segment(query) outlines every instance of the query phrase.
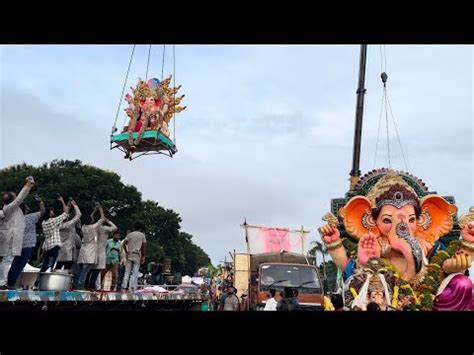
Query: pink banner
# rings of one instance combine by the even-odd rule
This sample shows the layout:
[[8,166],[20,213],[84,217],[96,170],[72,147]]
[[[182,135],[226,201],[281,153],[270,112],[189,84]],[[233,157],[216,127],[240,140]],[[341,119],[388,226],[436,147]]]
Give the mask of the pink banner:
[[301,232],[294,230],[289,232],[289,229],[283,228],[278,229],[269,227],[250,226],[246,228],[246,234],[249,250],[249,252],[253,254],[264,253],[272,253],[284,251],[303,254],[307,252],[308,235],[309,231]]
[[264,252],[268,253],[275,252],[281,252],[282,250],[287,251],[291,251],[290,236],[288,231],[281,230],[277,230],[273,228],[264,228],[266,227],[260,229],[261,236],[264,241],[264,248],[265,246]]

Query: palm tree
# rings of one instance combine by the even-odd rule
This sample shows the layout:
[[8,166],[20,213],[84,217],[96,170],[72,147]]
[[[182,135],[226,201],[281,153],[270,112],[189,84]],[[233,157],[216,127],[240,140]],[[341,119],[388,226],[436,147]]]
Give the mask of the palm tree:
[[325,256],[329,254],[324,244],[320,241],[314,241],[310,243],[314,245],[314,247],[308,252],[315,257],[316,266],[318,265],[317,260],[317,252],[321,253],[323,261],[323,275],[325,279],[326,277],[326,273],[325,266],[326,262],[325,260]]

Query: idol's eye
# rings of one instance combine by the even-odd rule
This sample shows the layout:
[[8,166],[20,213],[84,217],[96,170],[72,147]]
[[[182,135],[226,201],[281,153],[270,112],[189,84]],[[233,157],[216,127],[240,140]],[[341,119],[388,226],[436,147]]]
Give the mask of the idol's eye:
[[390,224],[391,223],[391,219],[387,218],[385,218],[381,221],[385,224]]
[[414,217],[410,217],[409,219],[409,223],[414,223],[416,220],[416,218]]

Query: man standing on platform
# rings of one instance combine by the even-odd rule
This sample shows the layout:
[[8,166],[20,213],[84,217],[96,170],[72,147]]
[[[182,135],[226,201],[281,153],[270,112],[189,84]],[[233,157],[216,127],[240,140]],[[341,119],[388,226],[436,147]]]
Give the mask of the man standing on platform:
[[74,289],[79,290],[83,290],[88,273],[92,266],[97,263],[98,257],[98,229],[105,221],[105,216],[101,205],[97,204],[95,208],[99,210],[101,217],[96,223],[92,223],[88,225],[83,225],[81,229],[83,236],[77,261],[78,267],[78,271],[75,276],[74,285]]
[[26,178],[24,186],[18,195],[11,191],[3,194],[2,198],[3,202],[3,207],[0,214],[0,220],[2,220],[0,228],[0,289],[6,290],[9,287],[6,285],[9,268],[15,256],[20,256],[22,251],[22,247],[25,228],[25,217],[22,210],[20,209],[20,205],[28,195],[35,183],[32,176]]
[[[86,288],[94,290],[100,288],[102,280],[98,280],[98,276],[102,273],[100,272],[105,269],[106,265],[106,246],[109,236],[113,233],[119,229],[113,222],[106,218],[104,223],[98,228],[98,252],[97,263],[92,266],[89,272],[88,283],[86,280]],[[93,212],[91,216],[91,220],[95,221],[95,212]]]
[[37,236],[36,225],[45,212],[45,206],[43,201],[37,196],[35,196],[35,200],[39,203],[40,211],[34,213],[30,213],[30,209],[28,205],[24,204],[21,205],[25,215],[25,228],[22,247],[21,255],[15,256],[8,273],[7,286],[10,289],[14,289],[17,280],[26,265],[29,261],[33,251],[37,243]]
[[101,274],[102,284],[104,284],[105,276],[109,270],[112,274],[112,278],[111,291],[115,291],[116,290],[118,274],[118,268],[120,260],[121,245],[120,238],[120,233],[118,230],[114,232],[112,239],[108,239],[106,245],[106,265],[105,269],[103,269]]
[[143,234],[144,227],[141,222],[135,222],[134,227],[134,232],[127,235],[124,241],[124,247],[126,254],[125,276],[122,283],[122,290],[126,290],[128,286],[131,291],[136,291],[138,278],[139,269],[140,265],[144,263],[146,254],[146,240],[144,232]]
[[61,239],[61,245],[58,256],[57,261],[56,269],[63,269],[71,270],[73,265],[73,252],[75,248],[76,238],[77,233],[76,230],[76,226],[79,221],[81,216],[81,212],[78,206],[75,201],[71,199],[69,203],[74,209],[74,217],[68,217],[68,220],[64,221],[60,227],[59,231]]

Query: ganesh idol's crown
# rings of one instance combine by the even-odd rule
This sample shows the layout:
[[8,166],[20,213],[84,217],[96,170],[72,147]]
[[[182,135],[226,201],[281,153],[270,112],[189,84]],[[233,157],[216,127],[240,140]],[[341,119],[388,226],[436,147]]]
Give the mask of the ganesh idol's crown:
[[419,201],[418,196],[414,189],[409,185],[405,181],[398,173],[393,171],[388,173],[379,180],[368,193],[367,196],[374,208],[378,208],[384,205],[391,205],[400,208],[406,205],[418,205]]

